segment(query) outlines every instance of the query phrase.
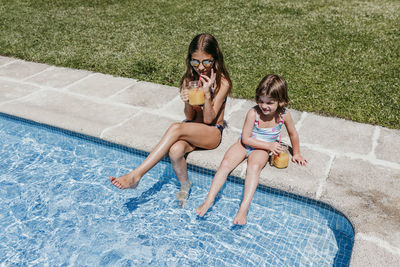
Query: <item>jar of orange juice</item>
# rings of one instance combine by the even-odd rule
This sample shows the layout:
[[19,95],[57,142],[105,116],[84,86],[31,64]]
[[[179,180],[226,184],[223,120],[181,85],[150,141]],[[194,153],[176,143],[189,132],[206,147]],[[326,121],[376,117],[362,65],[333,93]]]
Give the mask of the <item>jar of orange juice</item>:
[[283,149],[283,150],[279,155],[275,155],[275,153],[272,158],[272,164],[276,167],[281,169],[284,168],[288,167],[289,161],[289,151],[287,146],[283,144],[281,145]]
[[193,106],[199,105],[203,105],[205,101],[205,96],[203,88],[199,88],[198,83],[198,81],[190,81],[189,84],[189,104]]

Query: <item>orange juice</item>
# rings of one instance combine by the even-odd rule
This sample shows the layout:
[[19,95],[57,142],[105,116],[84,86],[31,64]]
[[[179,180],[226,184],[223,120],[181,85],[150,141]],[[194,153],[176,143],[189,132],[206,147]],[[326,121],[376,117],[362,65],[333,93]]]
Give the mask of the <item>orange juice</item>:
[[194,106],[197,105],[203,105],[205,101],[205,98],[203,89],[199,88],[197,89],[190,89],[189,92],[189,104]]
[[289,154],[287,149],[285,147],[283,151],[278,155],[273,155],[273,165],[276,167],[281,169],[284,168],[288,167],[289,161]]

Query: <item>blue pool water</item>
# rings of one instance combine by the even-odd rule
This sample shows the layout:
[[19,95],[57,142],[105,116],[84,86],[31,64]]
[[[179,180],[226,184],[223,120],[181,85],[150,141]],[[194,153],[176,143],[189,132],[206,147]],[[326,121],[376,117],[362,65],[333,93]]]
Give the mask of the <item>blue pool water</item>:
[[212,171],[191,166],[189,172],[193,187],[185,209],[179,208],[174,197],[178,190],[178,181],[168,160],[162,161],[145,176],[136,190],[118,190],[109,183],[107,176],[123,174],[140,163],[147,154],[99,140],[0,114],[0,265],[99,266],[314,266],[348,266],[354,239],[354,233],[351,225],[346,218],[325,204],[261,186],[256,193],[248,215],[248,224],[243,227],[232,226],[232,220],[238,209],[244,186],[240,179],[231,177],[213,207],[204,218],[199,218],[193,211],[206,197],[213,175]]

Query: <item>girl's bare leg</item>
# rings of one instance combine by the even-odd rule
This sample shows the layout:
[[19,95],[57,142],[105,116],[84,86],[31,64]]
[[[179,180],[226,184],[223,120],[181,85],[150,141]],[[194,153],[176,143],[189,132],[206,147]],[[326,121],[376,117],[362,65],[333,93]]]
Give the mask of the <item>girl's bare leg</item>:
[[195,147],[199,147],[207,149],[213,149],[219,144],[220,136],[220,132],[216,127],[210,126],[200,123],[173,123],[166,132],[153,150],[148,156],[137,168],[126,174],[118,178],[110,176],[109,178],[113,185],[120,189],[135,188],[138,184],[143,175],[147,172],[154,166],[166,155],[173,144],[180,140],[186,141]]
[[230,172],[240,164],[245,158],[246,154],[246,150],[239,140],[239,141],[235,143],[229,148],[225,154],[223,159],[214,177],[208,194],[206,199],[203,204],[196,209],[196,213],[201,217],[205,215],[205,214],[212,205],[214,201],[216,196],[224,184]]
[[173,144],[169,151],[169,156],[171,160],[174,170],[181,184],[187,182],[188,180],[187,169],[187,165],[185,157],[186,154],[194,150],[196,148],[193,146],[185,141],[178,141],[174,144]]
[[194,150],[196,148],[185,141],[179,141],[172,145],[169,151],[169,156],[171,160],[174,169],[180,183],[180,189],[176,196],[179,205],[184,207],[186,203],[192,183],[189,181],[187,171],[187,163],[185,157],[186,154]]
[[248,158],[246,174],[245,183],[244,193],[240,208],[233,222],[235,224],[244,225],[247,221],[247,215],[251,201],[252,201],[254,194],[259,182],[260,173],[262,169],[268,161],[268,152],[263,150],[255,150],[250,153]]

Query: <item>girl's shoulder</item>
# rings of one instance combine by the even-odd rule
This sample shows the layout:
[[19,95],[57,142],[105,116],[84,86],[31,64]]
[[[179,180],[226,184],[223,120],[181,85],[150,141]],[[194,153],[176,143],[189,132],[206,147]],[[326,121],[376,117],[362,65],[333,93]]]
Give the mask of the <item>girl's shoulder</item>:
[[282,112],[281,111],[281,116],[284,117],[291,116],[291,114],[289,110],[290,109],[284,108]]
[[293,123],[293,120],[290,112],[286,107],[284,111],[284,112],[281,113],[281,117],[282,121],[286,124],[289,123]]
[[231,94],[232,88],[232,83],[229,79],[222,75],[220,79],[220,88],[225,88],[225,90],[229,93],[227,94]]
[[248,110],[247,114],[253,116],[257,116],[258,113],[259,115],[258,105],[256,105],[252,107]]
[[225,85],[229,85],[229,81],[225,76],[221,75],[221,84]]
[[249,112],[259,113],[260,112],[259,109],[258,105],[256,105],[252,107],[249,109]]
[[257,112],[256,110],[257,106],[253,106],[255,107],[252,107],[248,110],[246,114],[245,121],[250,121],[254,122],[257,118],[258,117]]
[[220,87],[222,88],[226,88],[226,89],[229,93],[231,89],[231,84],[229,80],[228,80],[223,76],[222,75],[220,82]]

